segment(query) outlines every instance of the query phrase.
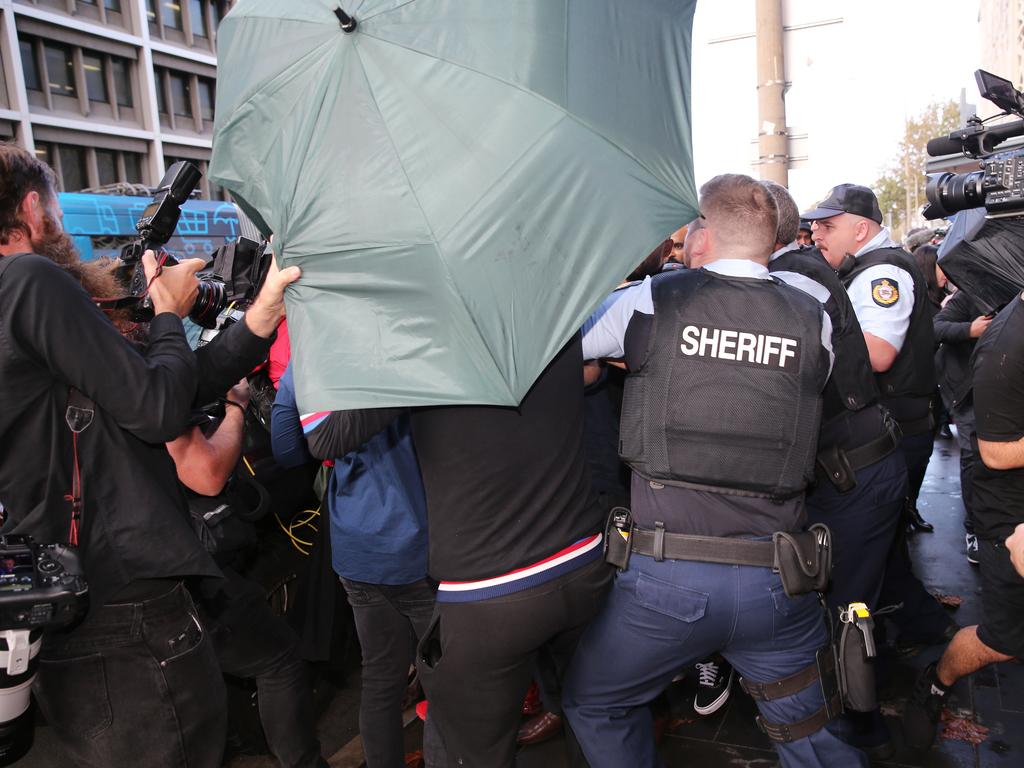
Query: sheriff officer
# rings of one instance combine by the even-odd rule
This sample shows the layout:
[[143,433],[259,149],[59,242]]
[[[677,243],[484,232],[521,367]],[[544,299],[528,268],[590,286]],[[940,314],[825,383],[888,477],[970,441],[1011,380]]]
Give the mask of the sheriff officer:
[[[924,277],[913,258],[888,236],[874,192],[864,186],[840,183],[814,209],[801,215],[813,222],[814,242],[827,262],[837,271],[848,292],[861,327],[883,404],[898,421],[903,436],[899,447],[908,467],[909,499],[916,499],[932,449],[931,397],[936,387],[933,329],[928,307]],[[883,604],[903,603],[903,608],[892,616],[901,629],[901,640],[916,643],[940,643],[951,638],[957,627],[912,572],[904,536],[900,532],[890,553],[881,598]]]
[[784,766],[867,765],[864,755],[823,728],[830,715],[814,670],[816,654],[828,641],[814,594],[788,597],[765,555],[771,533],[800,531],[804,523],[804,491],[813,474],[823,388],[831,366],[831,323],[817,300],[770,277],[766,265],[777,232],[778,208],[766,189],[748,176],[728,174],[714,178],[701,188],[700,217],[689,226],[683,253],[688,270],[663,274],[620,292],[585,325],[584,358],[625,358],[629,371],[623,405],[619,452],[632,469],[633,551],[603,611],[583,636],[568,674],[566,710],[591,766],[659,765],[648,704],[680,670],[719,650],[741,675],[759,703],[761,727],[772,737]]

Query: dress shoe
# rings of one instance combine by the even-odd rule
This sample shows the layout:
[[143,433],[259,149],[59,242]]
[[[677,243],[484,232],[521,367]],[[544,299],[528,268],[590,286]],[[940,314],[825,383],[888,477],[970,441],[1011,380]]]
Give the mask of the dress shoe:
[[517,742],[522,745],[529,745],[538,744],[548,740],[559,734],[563,727],[563,721],[561,716],[550,712],[543,712],[528,720],[520,726],[517,735]]
[[934,531],[934,526],[923,518],[916,507],[907,507],[906,512],[908,523],[908,532],[920,531],[929,533]]
[[540,713],[543,711],[543,705],[540,697],[539,688],[536,683],[531,683],[524,698],[521,711],[522,715],[527,717],[531,717]]

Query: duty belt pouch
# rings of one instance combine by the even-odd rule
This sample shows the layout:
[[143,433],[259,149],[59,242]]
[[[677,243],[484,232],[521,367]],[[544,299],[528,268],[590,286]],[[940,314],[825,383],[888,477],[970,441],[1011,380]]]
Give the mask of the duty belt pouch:
[[841,615],[842,628],[840,635],[838,649],[840,687],[845,707],[849,710],[864,712],[872,711],[878,707],[874,663],[876,652],[873,637],[873,621],[865,608],[861,611],[855,610],[853,605]]
[[633,523],[629,509],[617,505],[610,510],[605,530],[604,547],[605,561],[621,570],[627,570],[632,547],[632,541]]
[[786,594],[791,598],[811,592],[823,592],[828,584],[831,572],[832,554],[830,529],[822,524],[813,524],[806,532],[798,533],[776,532],[773,536],[775,562]]
[[845,493],[853,489],[856,485],[856,475],[850,464],[844,451],[836,444],[819,452],[817,456],[817,463],[821,471],[828,479],[831,484],[841,493]]

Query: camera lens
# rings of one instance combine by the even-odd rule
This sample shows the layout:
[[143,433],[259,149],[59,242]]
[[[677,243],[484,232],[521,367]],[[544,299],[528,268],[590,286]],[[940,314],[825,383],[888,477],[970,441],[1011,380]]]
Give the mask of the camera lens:
[[985,191],[983,186],[984,172],[976,171],[963,174],[943,173],[931,175],[926,188],[926,196],[934,215],[926,214],[927,218],[945,217],[963,210],[985,206]]
[[22,630],[28,637],[28,649],[18,652],[27,652],[30,657],[26,671],[12,675],[7,673],[7,663],[11,652],[7,641],[17,633],[11,632],[0,638],[0,766],[12,764],[27,753],[33,742],[34,723],[30,703],[30,689],[36,673],[42,630]]
[[199,290],[196,301],[189,313],[189,318],[202,327],[210,329],[216,327],[217,317],[227,307],[227,297],[225,283],[214,275],[200,275]]

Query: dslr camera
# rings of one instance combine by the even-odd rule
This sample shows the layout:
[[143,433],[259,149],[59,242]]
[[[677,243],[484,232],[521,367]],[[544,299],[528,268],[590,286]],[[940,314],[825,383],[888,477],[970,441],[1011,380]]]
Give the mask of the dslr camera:
[[[933,157],[958,154],[978,160],[979,170],[962,173],[930,173],[926,191],[928,204],[922,212],[925,219],[952,218],[953,222],[939,250],[939,265],[957,287],[964,290],[986,314],[995,312],[1024,289],[1024,147],[998,152],[999,145],[1011,138],[1024,136],[1024,120],[1020,119],[988,125],[975,115],[961,128],[946,136],[933,139],[927,143],[927,153]],[[1010,81],[978,69],[975,75],[981,95],[1004,110],[998,117],[1013,115],[1024,118],[1024,96]]]
[[[178,261],[162,249],[173,235],[181,215],[181,206],[189,199],[202,175],[196,166],[184,160],[169,166],[152,201],[135,224],[140,238],[124,247],[121,254],[120,278],[127,284],[129,295],[118,307],[130,306],[135,322],[145,322],[153,318],[153,309],[148,296],[148,285],[141,259],[146,250],[153,250],[162,266],[174,266]],[[198,272],[199,292],[188,316],[195,324],[208,329],[216,328],[219,315],[230,306],[247,306],[255,297],[266,275],[272,255],[266,244],[240,236],[237,241],[217,249],[208,265]]]
[[29,536],[8,535],[0,537],[0,765],[9,765],[22,757],[31,747],[33,739],[33,720],[30,708],[30,689],[36,674],[43,630],[68,627],[86,613],[88,588],[79,559],[73,550],[61,544],[38,544]]

